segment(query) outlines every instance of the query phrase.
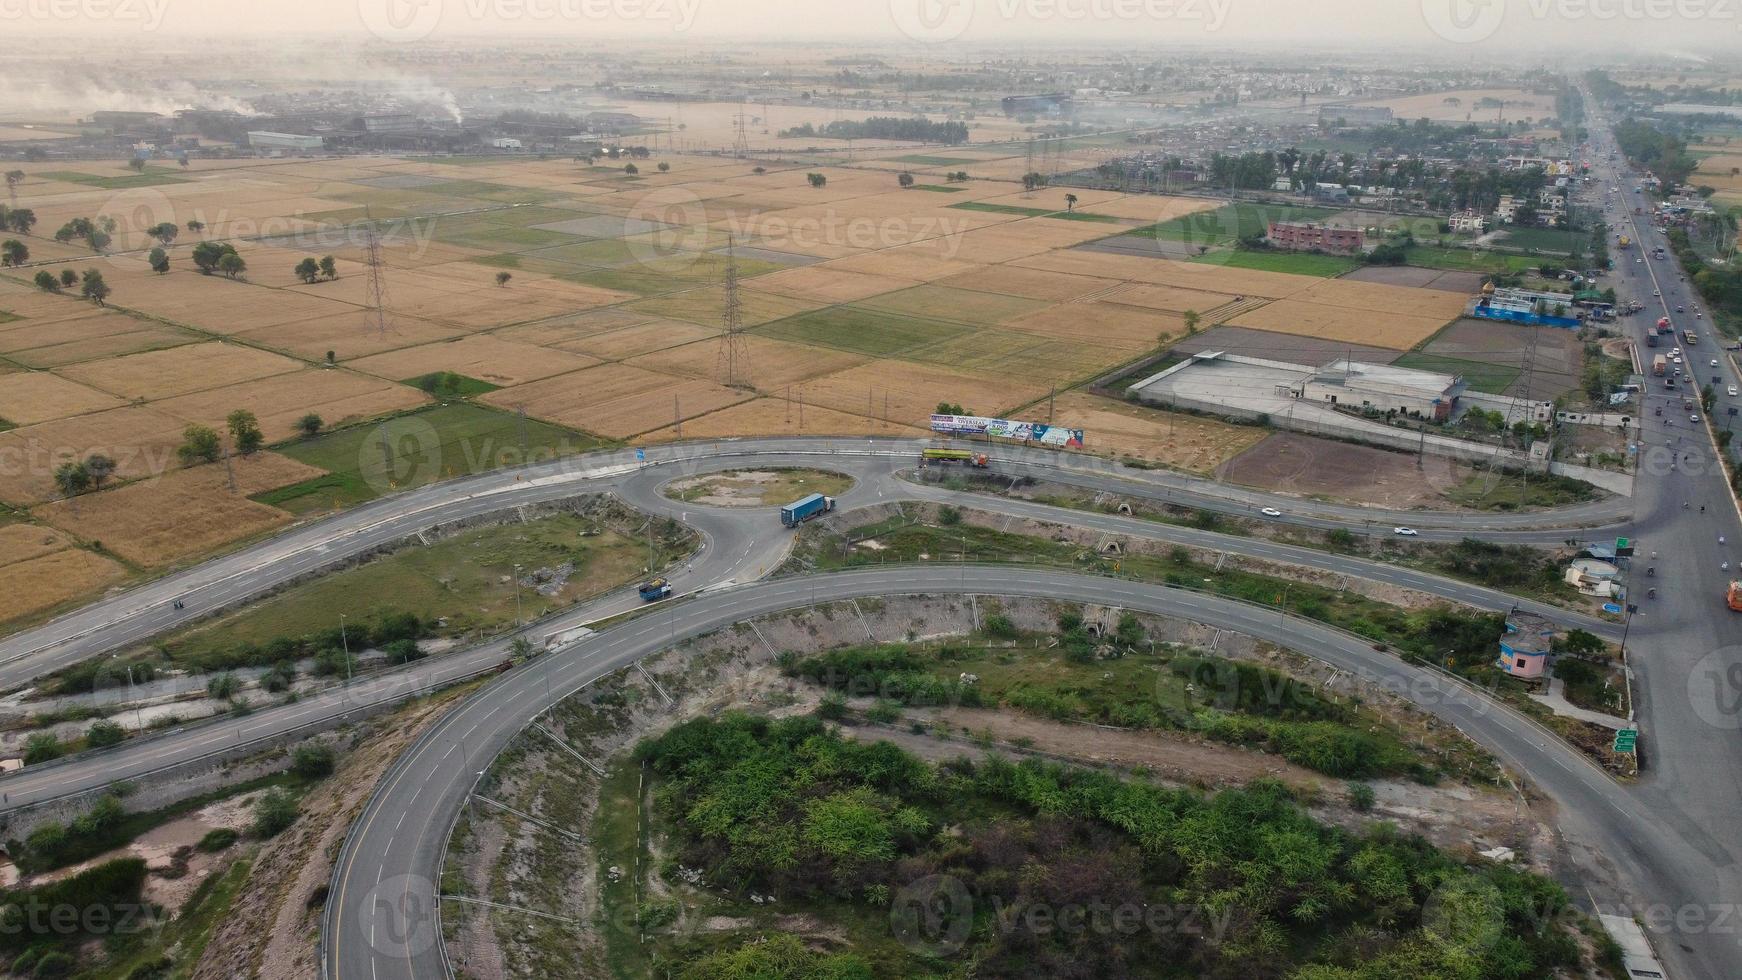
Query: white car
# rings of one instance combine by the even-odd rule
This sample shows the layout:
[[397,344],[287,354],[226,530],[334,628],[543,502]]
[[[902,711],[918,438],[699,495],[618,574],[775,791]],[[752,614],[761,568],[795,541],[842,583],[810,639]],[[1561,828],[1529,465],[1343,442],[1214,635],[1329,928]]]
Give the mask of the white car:
[[1654,289],[1652,293],[1654,297],[1660,297],[1661,295],[1660,290]]
[[1270,507],[1261,508],[1261,514],[1262,514],[1268,517],[1278,517],[1282,516],[1282,512],[1280,510]]
[[1732,385],[1727,387],[1727,394],[1731,397],[1738,397],[1738,386]]
[[1407,527],[1394,527],[1393,531],[1394,535],[1403,536],[1418,536],[1418,531]]
[[1698,414],[1691,414],[1690,417],[1690,422],[1695,423],[1699,423],[1701,420],[1701,416]]
[[1719,367],[1719,361],[1715,358],[1710,360],[1710,367]]

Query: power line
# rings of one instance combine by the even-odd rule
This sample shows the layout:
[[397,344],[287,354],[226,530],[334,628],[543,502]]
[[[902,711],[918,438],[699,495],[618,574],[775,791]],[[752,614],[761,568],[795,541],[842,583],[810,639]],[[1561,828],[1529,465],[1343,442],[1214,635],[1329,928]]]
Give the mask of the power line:
[[723,332],[720,341],[717,370],[721,384],[733,389],[748,389],[752,387],[750,376],[750,361],[747,343],[743,335],[742,307],[735,253],[735,244],[732,236],[728,236],[724,282]]

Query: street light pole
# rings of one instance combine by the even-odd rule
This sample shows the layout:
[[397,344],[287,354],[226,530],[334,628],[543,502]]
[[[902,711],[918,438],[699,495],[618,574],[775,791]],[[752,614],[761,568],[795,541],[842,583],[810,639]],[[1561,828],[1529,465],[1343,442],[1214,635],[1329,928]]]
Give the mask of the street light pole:
[[352,668],[352,661],[348,651],[348,640],[345,628],[346,614],[340,613],[339,617],[341,629],[341,639],[346,668],[346,681],[347,685],[353,680]]

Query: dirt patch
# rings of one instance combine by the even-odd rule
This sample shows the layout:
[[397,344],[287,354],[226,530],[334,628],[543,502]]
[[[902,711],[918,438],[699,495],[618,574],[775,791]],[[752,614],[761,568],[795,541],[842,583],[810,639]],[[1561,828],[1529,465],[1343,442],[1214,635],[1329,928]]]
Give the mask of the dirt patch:
[[1180,339],[1172,348],[1173,354],[1184,355],[1214,351],[1316,366],[1344,356],[1370,363],[1389,364],[1400,356],[1398,351],[1369,346],[1225,325],[1202,331],[1193,336]]
[[813,493],[821,493],[832,496],[844,493],[852,484],[851,479],[840,474],[808,469],[774,469],[733,471],[681,479],[668,484],[664,489],[665,495],[681,501],[721,507],[760,507],[783,506]]
[[1083,392],[1071,392],[1056,399],[1056,423],[1092,433],[1090,447],[1097,453],[1128,456],[1197,473],[1207,473],[1266,438],[1264,429],[1154,409]]
[[1421,457],[1332,441],[1295,433],[1276,433],[1217,469],[1215,477],[1233,483],[1274,492],[1309,498],[1323,498],[1388,509],[1457,510],[1442,494],[1446,489],[1457,486],[1473,471],[1468,466],[1437,456]]

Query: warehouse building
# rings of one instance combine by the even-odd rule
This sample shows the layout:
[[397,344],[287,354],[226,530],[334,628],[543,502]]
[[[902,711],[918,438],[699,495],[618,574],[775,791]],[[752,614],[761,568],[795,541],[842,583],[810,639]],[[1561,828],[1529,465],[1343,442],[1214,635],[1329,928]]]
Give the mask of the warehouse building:
[[1451,417],[1466,387],[1465,381],[1459,377],[1405,368],[1341,359],[1324,366],[1306,377],[1299,385],[1297,397],[1380,414],[1395,413],[1445,421]]
[[261,149],[316,151],[322,150],[325,144],[320,136],[281,133],[266,131],[251,131],[247,133],[248,146]]
[[1275,247],[1298,251],[1315,250],[1338,254],[1350,254],[1360,251],[1364,245],[1364,233],[1358,229],[1336,228],[1315,224],[1272,222],[1268,225],[1267,238]]

